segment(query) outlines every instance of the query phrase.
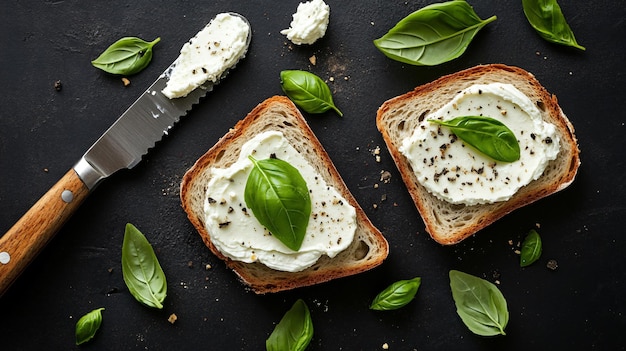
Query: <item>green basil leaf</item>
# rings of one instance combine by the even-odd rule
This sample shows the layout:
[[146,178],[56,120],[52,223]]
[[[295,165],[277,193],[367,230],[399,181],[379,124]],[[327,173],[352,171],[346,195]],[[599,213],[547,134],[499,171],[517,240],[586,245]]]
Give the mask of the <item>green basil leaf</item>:
[[526,237],[523,242],[520,255],[520,266],[525,267],[530,265],[538,260],[541,255],[542,251],[542,243],[541,239],[539,235],[535,230],[531,230]]
[[509,320],[509,314],[506,301],[499,289],[492,283],[480,278],[452,269],[449,273],[451,290],[458,314],[466,326],[474,333],[481,336],[506,335],[504,330]]
[[130,292],[136,300],[150,307],[161,309],[163,308],[163,302],[167,294],[167,287],[166,278],[152,247],[144,235],[133,225],[129,223],[126,226],[122,249],[122,268],[123,278]]
[[480,19],[469,4],[465,1],[456,0],[429,5],[410,14],[399,22],[381,38],[374,40],[374,45],[384,54],[391,59],[408,64],[422,66],[433,66],[452,60],[462,55],[478,31],[498,17],[493,16],[485,20]]
[[137,73],[144,69],[150,62],[152,58],[152,49],[154,45],[160,41],[160,37],[151,42],[147,42],[139,38],[133,37],[125,37],[120,39],[107,48],[99,57],[92,61],[93,66],[109,73],[121,75],[129,75]]
[[370,309],[375,310],[393,310],[398,309],[406,305],[413,300],[421,283],[421,277],[417,277],[409,280],[401,280],[392,284],[386,288],[375,297],[370,306]]
[[304,300],[298,299],[289,311],[287,311],[281,320],[276,326],[266,342],[266,351],[304,351],[312,339],[313,333],[313,325],[309,310]]
[[528,21],[538,34],[547,41],[577,48],[584,51],[586,48],[578,44],[571,29],[568,24],[562,11],[556,0],[522,0],[523,10]]
[[246,204],[252,211],[257,220],[269,230],[271,234],[292,250],[297,251],[299,250],[305,235],[311,211],[311,202],[308,188],[306,182],[298,170],[287,162],[276,158],[271,158],[263,160],[257,160],[249,155],[249,159],[253,162],[253,167],[248,177],[244,192],[244,197]]
[[105,308],[98,308],[88,313],[83,316],[77,321],[75,329],[76,345],[82,344],[92,339],[100,327],[102,320],[102,316],[101,312]]
[[501,122],[493,118],[482,116],[461,116],[453,119],[444,121],[440,120],[428,120],[431,122],[439,124],[450,128],[457,137],[487,156],[497,161],[512,162],[519,160],[520,156],[520,148],[515,134]]
[[289,98],[298,106],[308,113],[322,113],[332,109],[341,116],[344,114],[335,106],[330,89],[326,83],[319,77],[312,73],[298,70],[286,70],[280,72],[281,84],[282,89]]

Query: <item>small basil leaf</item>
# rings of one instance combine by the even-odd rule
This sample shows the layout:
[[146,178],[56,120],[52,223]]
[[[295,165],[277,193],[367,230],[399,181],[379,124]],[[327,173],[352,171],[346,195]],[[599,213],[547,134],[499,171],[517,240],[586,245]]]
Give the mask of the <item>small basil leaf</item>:
[[449,273],[452,295],[457,309],[457,313],[461,318],[464,323],[473,333],[483,336],[506,335],[504,330],[509,320],[509,314],[506,301],[499,289],[492,283],[480,278],[452,269]]
[[297,70],[285,70],[280,73],[282,91],[298,106],[308,113],[322,113],[332,109],[341,116],[344,114],[335,106],[330,89],[326,83],[320,78],[314,74],[309,72]]
[[133,225],[129,223],[126,226],[122,249],[122,268],[123,278],[130,292],[136,300],[150,307],[161,309],[163,308],[163,302],[167,294],[167,287],[166,278],[152,247],[144,235]]
[[120,39],[107,48],[99,57],[92,61],[93,66],[112,74],[125,75],[129,75],[137,73],[144,69],[150,62],[152,58],[152,49],[154,45],[160,41],[160,37],[151,42],[147,42],[139,38],[133,37],[125,37]]
[[522,0],[523,10],[528,21],[538,34],[547,41],[577,48],[584,51],[586,48],[578,44],[571,29],[568,24],[562,11],[556,0]]
[[398,309],[406,305],[413,300],[421,283],[421,277],[417,277],[409,280],[401,280],[392,284],[386,288],[375,297],[370,306],[370,309],[375,310],[393,310]]
[[493,16],[485,20],[481,19],[467,2],[457,0],[432,4],[414,12],[400,21],[381,38],[374,40],[374,45],[384,54],[391,59],[408,64],[422,66],[434,66],[455,59],[463,54],[478,31],[498,17]]
[[287,311],[281,320],[276,326],[266,342],[266,351],[304,351],[312,339],[313,333],[313,325],[309,310],[304,300],[298,299],[289,311]]
[[298,170],[286,161],[274,158],[262,160],[256,160],[253,156],[248,156],[254,165],[247,180],[244,192],[244,197],[246,204],[252,211],[257,220],[270,231],[270,233],[289,248],[295,251],[299,250],[303,241],[311,212],[311,200],[306,182]]
[[457,137],[487,156],[497,161],[512,162],[519,160],[520,156],[520,148],[515,134],[501,122],[493,118],[481,116],[464,116],[445,121],[439,120],[428,120],[431,122],[439,124],[450,128]]
[[76,345],[82,344],[92,339],[100,327],[102,320],[102,316],[101,312],[105,308],[98,308],[88,313],[83,316],[77,321],[75,329]]
[[541,255],[542,251],[542,243],[541,239],[539,235],[535,230],[531,230],[526,237],[523,242],[520,255],[520,266],[525,267],[530,265],[538,260]]

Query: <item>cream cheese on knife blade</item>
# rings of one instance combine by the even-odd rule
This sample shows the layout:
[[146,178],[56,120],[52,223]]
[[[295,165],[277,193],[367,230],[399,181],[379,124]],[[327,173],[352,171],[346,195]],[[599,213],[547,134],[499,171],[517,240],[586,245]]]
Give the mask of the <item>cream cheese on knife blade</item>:
[[[248,263],[259,262],[275,270],[294,272],[301,271],[314,264],[323,254],[332,258],[345,249],[352,243],[356,230],[356,209],[348,203],[336,189],[328,185],[307,161],[289,143],[280,132],[272,131],[259,134],[242,146],[238,161],[227,168],[211,168],[212,177],[207,186],[204,208],[205,212],[205,224],[211,236],[211,241],[220,252],[231,259]],[[305,180],[309,189],[312,207],[311,216],[301,248],[297,252],[288,248],[265,229],[246,206],[244,198],[244,191],[248,176],[253,166],[247,156],[251,155],[260,160],[269,158],[273,153],[277,158],[288,162],[298,170]]]
[[[399,150],[409,161],[420,183],[430,192],[442,200],[455,204],[476,205],[508,200],[522,187],[541,176],[549,161],[556,159],[559,149],[560,140],[555,126],[542,120],[540,111],[530,99],[510,84],[491,83],[493,84],[474,85],[458,93],[455,98],[440,109],[426,116],[412,135],[404,140]],[[469,115],[480,115],[497,119],[503,123],[516,135],[521,149],[520,159],[510,163],[494,161],[459,140],[447,129],[427,120],[440,119],[446,120]]]
[[251,29],[247,22],[240,17],[229,13],[220,13],[209,24],[186,43],[182,47],[166,85],[162,93],[170,99],[184,97],[207,81],[216,82],[220,79],[227,69],[231,68],[245,53],[247,49],[247,39]]

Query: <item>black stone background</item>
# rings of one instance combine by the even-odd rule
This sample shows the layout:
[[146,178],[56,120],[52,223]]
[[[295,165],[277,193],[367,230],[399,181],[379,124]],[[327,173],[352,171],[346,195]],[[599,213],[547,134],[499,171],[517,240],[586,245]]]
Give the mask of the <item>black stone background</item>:
[[[8,230],[30,206],[78,160],[98,137],[177,56],[180,47],[218,12],[235,11],[248,17],[254,32],[248,57],[133,170],[120,172],[103,182],[0,301],[0,349],[5,350],[173,350],[261,350],[274,325],[299,297],[311,308],[315,331],[309,350],[381,350],[386,343],[390,350],[434,350],[623,349],[625,326],[625,207],[624,74],[626,11],[623,1],[560,1],[567,19],[585,52],[545,42],[529,27],[519,1],[470,1],[480,18],[499,16],[479,33],[461,58],[435,67],[416,67],[389,60],[371,44],[398,21],[431,1],[329,1],[332,19],[326,36],[312,46],[290,46],[279,32],[288,26],[299,1],[138,1],[134,2],[82,1],[7,1],[0,11],[0,234]],[[232,272],[206,248],[180,208],[178,187],[183,173],[235,123],[266,98],[280,93],[279,72],[285,69],[304,69],[329,81],[336,102],[346,115],[342,119],[333,113],[305,116],[370,219],[387,236],[391,253],[383,265],[364,274],[294,291],[258,296],[243,287]],[[583,162],[575,182],[566,190],[513,213],[458,245],[445,247],[434,242],[427,233],[375,126],[376,109],[386,100],[449,73],[483,63],[503,63],[529,69],[558,100],[576,128]],[[472,334],[457,316],[449,288],[448,271],[455,268],[496,282],[509,303],[510,321],[504,337],[480,337]],[[164,310],[152,310],[134,301],[124,284],[119,260],[125,223],[132,222],[149,238],[167,275],[169,288]],[[125,88],[119,79],[93,68],[89,61],[122,36],[138,36],[150,41],[160,35],[152,63]],[[414,302],[400,310],[388,312],[368,311],[370,300],[391,282],[420,275],[422,284]],[[536,225],[545,245],[541,260],[529,267],[520,269],[515,245]],[[74,326],[80,315],[104,306],[102,327],[93,341],[78,348],[74,344]],[[390,183],[380,182],[381,171],[391,171]],[[550,258],[559,262],[556,271],[545,267]],[[173,325],[166,319],[174,312],[179,318]],[[61,92],[54,89],[55,80],[63,83]],[[380,146],[380,163],[372,154]],[[317,65],[308,63],[315,54]]]

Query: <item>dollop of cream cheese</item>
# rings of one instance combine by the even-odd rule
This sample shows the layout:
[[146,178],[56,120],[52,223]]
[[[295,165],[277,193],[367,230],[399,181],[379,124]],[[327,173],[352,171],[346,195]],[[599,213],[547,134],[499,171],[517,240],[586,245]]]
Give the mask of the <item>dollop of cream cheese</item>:
[[247,41],[250,33],[250,25],[240,17],[229,13],[220,13],[210,23],[186,43],[184,44],[169,76],[166,86],[162,91],[164,95],[171,99],[185,96],[208,81],[217,82],[228,69],[235,65],[240,58],[245,54],[248,45]]
[[[205,215],[205,224],[215,247],[223,254],[232,259],[248,263],[259,262],[275,270],[294,272],[300,271],[312,265],[324,254],[332,258],[349,246],[353,240],[357,225],[355,208],[348,203],[336,189],[328,185],[316,171],[279,131],[268,131],[257,135],[242,146],[238,160],[227,168],[211,168],[212,175],[207,187],[204,207]],[[246,207],[244,192],[248,176],[253,166],[248,158],[250,154],[259,160],[268,158],[272,155],[289,163],[299,171],[305,180],[309,189],[312,206],[311,216],[301,248],[296,253],[270,234],[267,229],[258,222],[251,210]]]
[[[539,178],[549,162],[558,156],[560,140],[555,126],[542,120],[538,107],[524,94],[511,84],[491,83],[493,84],[474,85],[460,92],[448,103],[438,110],[425,116],[411,136],[403,140],[399,150],[409,161],[420,183],[430,192],[439,198],[450,203],[470,205],[493,203],[510,199],[520,188]],[[519,143],[521,152],[520,159],[510,163],[494,161],[460,140],[447,128],[428,121],[430,119],[450,120],[457,117],[472,115],[487,116],[501,121],[514,133]]]
[[288,39],[297,45],[308,44],[312,44],[316,41],[324,36],[328,27],[330,12],[330,7],[322,0],[311,0],[311,1],[299,4],[290,24],[290,28],[282,30],[281,34],[286,35]]

